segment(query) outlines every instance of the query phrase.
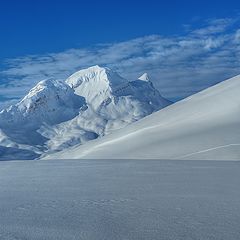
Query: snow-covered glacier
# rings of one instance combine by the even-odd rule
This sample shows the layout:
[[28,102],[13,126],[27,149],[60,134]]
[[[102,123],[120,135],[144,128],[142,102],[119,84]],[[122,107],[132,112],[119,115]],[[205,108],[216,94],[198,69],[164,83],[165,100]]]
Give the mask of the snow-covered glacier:
[[169,105],[171,102],[162,97],[158,90],[154,87],[146,73],[138,79],[131,81],[123,78],[115,72],[110,69],[97,66],[94,66],[89,68],[78,71],[68,78],[65,82],[53,79],[47,79],[40,82],[33,88],[29,92],[20,102],[5,109],[0,112],[0,159],[31,159],[36,158],[43,154],[50,153],[57,151],[101,137],[121,128]]

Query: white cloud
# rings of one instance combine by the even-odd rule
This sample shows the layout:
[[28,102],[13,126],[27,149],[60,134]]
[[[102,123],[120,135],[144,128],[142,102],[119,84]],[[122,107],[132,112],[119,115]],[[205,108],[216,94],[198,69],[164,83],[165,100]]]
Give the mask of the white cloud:
[[227,29],[236,21],[236,19],[217,19],[208,21],[207,25],[203,28],[193,30],[181,36],[167,37],[156,35],[148,36],[118,43],[100,44],[89,48],[77,49],[70,49],[63,52],[27,56],[13,59],[9,59],[5,61],[6,68],[0,72],[0,77],[5,80],[0,86],[0,96],[12,98],[21,97],[34,85],[41,80],[50,77],[54,77],[57,79],[64,79],[76,71],[82,68],[97,64],[110,67],[116,70],[125,77],[129,79],[134,79],[147,70],[150,75],[154,83],[159,89],[163,95],[173,100],[185,97],[227,78],[240,73],[240,35],[239,30],[232,28],[231,30]]
[[235,36],[234,37],[234,41],[237,43],[235,44],[240,44],[240,30],[239,28],[236,32]]
[[215,19],[207,20],[202,28],[197,29],[191,32],[194,34],[203,36],[215,34],[219,33],[223,33],[224,32],[238,20],[238,19],[227,18],[224,18],[220,19]]

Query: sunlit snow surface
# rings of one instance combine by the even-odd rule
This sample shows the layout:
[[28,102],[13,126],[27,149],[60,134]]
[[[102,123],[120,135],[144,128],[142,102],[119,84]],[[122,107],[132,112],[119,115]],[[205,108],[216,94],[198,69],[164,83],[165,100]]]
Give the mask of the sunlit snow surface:
[[235,240],[240,239],[240,162],[210,161],[197,161],[111,160],[54,160],[44,161],[36,161],[0,162],[0,239],[17,240],[73,239],[82,240],[174,240],[194,240],[198,239],[207,240]]

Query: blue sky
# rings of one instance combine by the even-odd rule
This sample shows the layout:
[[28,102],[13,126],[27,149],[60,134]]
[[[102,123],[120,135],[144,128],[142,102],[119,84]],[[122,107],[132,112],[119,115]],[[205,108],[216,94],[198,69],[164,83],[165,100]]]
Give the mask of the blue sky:
[[2,105],[8,104],[10,99],[20,99],[36,82],[48,77],[63,79],[78,69],[95,64],[112,67],[126,77],[133,78],[146,71],[150,74],[154,83],[165,96],[173,100],[178,100],[200,90],[232,76],[240,73],[239,54],[240,31],[239,23],[240,1],[183,1],[151,1],[78,1],[74,0],[50,1],[5,0],[0,2],[0,101]]
[[60,51],[70,48],[84,47],[95,44],[109,42],[115,42],[122,41],[153,34],[168,35],[181,34],[184,30],[183,25],[192,23],[198,19],[203,19],[229,17],[236,14],[240,8],[240,1],[217,1],[213,0],[209,1],[204,0],[200,1],[173,0],[157,1],[150,0],[136,1],[125,0],[117,1],[61,0],[38,0],[34,1],[30,0],[3,0],[0,4],[0,26],[1,34],[0,57],[5,58],[13,57],[28,54],[35,54]]

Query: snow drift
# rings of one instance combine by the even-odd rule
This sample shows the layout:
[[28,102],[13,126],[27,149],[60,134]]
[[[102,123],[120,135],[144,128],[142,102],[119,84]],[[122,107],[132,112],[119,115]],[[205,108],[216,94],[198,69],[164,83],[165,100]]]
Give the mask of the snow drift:
[[[81,146],[70,149],[48,157],[49,158],[62,158],[66,159],[83,158],[91,159],[95,158],[104,159],[179,159],[206,160],[240,160],[240,75],[235,77],[196,94],[148,116],[143,119],[109,135]],[[146,80],[146,76],[142,78]]]

